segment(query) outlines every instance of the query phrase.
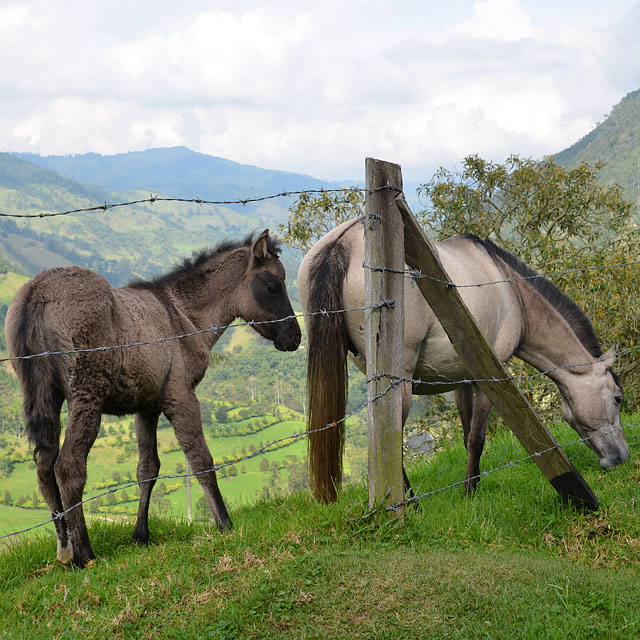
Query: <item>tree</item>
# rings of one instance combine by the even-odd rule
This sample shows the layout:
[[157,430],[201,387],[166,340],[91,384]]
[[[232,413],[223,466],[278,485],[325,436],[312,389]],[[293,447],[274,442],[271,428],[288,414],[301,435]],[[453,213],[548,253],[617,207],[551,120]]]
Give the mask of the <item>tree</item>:
[[355,187],[351,187],[337,192],[328,192],[324,191],[318,194],[302,193],[290,208],[291,214],[286,226],[280,225],[279,230],[288,246],[299,249],[306,253],[317,239],[341,223],[350,219],[361,216],[364,203],[363,191]]
[[228,408],[224,405],[220,405],[215,412],[215,417],[218,422],[221,423],[227,422],[229,417],[228,414]]

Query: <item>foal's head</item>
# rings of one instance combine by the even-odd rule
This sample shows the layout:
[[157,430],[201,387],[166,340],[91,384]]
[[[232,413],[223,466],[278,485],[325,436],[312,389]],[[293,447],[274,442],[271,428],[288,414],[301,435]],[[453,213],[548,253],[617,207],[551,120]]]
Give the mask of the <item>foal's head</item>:
[[283,351],[295,351],[301,342],[301,331],[288,297],[285,284],[285,270],[279,258],[280,250],[269,236],[269,230],[265,229],[251,245],[249,261],[244,280],[245,287],[238,297],[238,314],[244,321],[260,323],[253,326],[260,335],[272,341],[277,349]]

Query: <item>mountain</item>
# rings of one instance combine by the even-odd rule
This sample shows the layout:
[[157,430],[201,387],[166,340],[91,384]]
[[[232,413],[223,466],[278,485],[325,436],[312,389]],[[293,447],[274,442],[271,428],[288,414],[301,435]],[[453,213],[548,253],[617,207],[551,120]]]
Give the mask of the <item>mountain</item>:
[[[198,247],[214,244],[223,238],[240,236],[260,228],[276,229],[288,218],[288,209],[294,198],[289,197],[237,205],[201,205],[194,203],[158,202],[43,219],[18,219],[0,216],[0,262],[9,263],[9,269],[31,275],[42,269],[75,263],[96,270],[118,287],[133,277],[145,277],[160,272]],[[261,169],[175,147],[107,156],[96,154],[45,157],[31,154],[0,153],[0,214],[32,214],[63,211],[99,205],[148,199],[150,194],[168,197],[224,201],[250,198],[306,189],[335,188],[340,184],[325,182],[299,174]],[[292,255],[287,251],[283,259],[289,273],[298,270]]]
[[640,207],[640,89],[626,95],[612,110],[609,116],[589,133],[573,145],[554,156],[557,163],[572,168],[583,162],[593,165],[598,162],[604,162],[605,166],[601,173],[601,180],[606,184],[618,183],[622,187],[627,198]]
[[183,147],[171,147],[105,156],[94,153],[60,156],[42,156],[23,153],[14,155],[40,167],[52,170],[65,177],[80,183],[94,185],[114,191],[147,190],[173,197],[219,200],[241,199],[289,191],[340,187],[340,183],[330,183],[301,174],[265,169],[195,152]]

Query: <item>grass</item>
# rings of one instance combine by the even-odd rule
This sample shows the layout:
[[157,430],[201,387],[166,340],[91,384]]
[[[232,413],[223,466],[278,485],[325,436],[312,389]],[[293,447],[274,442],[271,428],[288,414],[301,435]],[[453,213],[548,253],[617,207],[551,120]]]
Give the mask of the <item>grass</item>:
[[[181,520],[153,520],[150,547],[139,547],[131,541],[132,524],[93,521],[90,531],[97,560],[84,571],[66,571],[55,563],[55,541],[47,534],[15,540],[0,557],[2,638],[79,638],[96,636],[122,638],[407,638],[635,638],[640,636],[640,492],[640,433],[636,427],[628,433],[633,460],[607,473],[600,470],[595,457],[583,446],[569,447],[568,455],[600,498],[601,510],[586,515],[565,506],[531,460],[484,477],[474,499],[465,499],[459,487],[433,495],[417,509],[409,509],[404,527],[389,520],[379,524],[356,517],[365,510],[366,488],[350,484],[335,505],[318,505],[306,493],[232,509],[235,531],[222,535],[206,525],[190,525]],[[456,442],[428,463],[412,466],[408,472],[417,491],[429,491],[458,480],[464,468],[464,448]],[[490,469],[523,454],[512,435],[500,432],[488,445],[482,468]],[[561,443],[575,438],[569,428],[556,432]]]
[[[264,456],[270,464],[283,461],[287,456],[295,455],[300,462],[306,458],[306,442],[302,438],[290,444],[258,457],[252,458],[238,465],[241,471],[236,477],[219,477],[220,486],[228,506],[237,506],[253,502],[261,492],[267,481],[265,474],[260,470],[260,463]],[[122,462],[118,463],[118,455],[123,452],[123,447],[117,445],[116,436],[110,435],[97,439],[89,454],[88,465],[88,478],[84,498],[103,493],[104,489],[97,489],[94,485],[99,482],[112,479],[113,470],[118,470],[122,477],[134,477],[137,463],[137,449]],[[256,447],[304,430],[303,421],[284,420],[251,435],[228,437],[206,437],[216,464],[226,458],[238,458],[252,443]],[[12,474],[2,480],[0,497],[8,490],[15,499],[20,495],[30,496],[38,491],[35,466],[31,460],[15,464]],[[46,510],[23,509],[0,504],[0,535],[30,526],[50,518]],[[177,463],[184,464],[184,454],[179,448],[172,429],[166,428],[158,430],[158,439],[161,462],[161,474],[176,474]],[[183,485],[180,489],[167,495],[170,502],[168,514],[172,516],[186,517],[186,489]],[[194,509],[199,498],[203,495],[199,485],[195,480],[192,484],[192,504]],[[288,474],[283,468],[280,483],[286,485]],[[128,503],[134,516],[137,508],[137,500]],[[181,479],[171,479],[163,481],[168,484],[182,483]],[[129,442],[129,435],[123,434],[123,442]],[[133,488],[127,491],[133,498]],[[122,419],[122,423],[126,425],[129,419]],[[52,525],[46,525],[52,531]]]

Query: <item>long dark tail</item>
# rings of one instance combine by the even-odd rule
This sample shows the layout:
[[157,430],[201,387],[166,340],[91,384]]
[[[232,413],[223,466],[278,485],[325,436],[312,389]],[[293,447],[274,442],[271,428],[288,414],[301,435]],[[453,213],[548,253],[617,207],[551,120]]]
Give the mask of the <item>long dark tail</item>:
[[[349,344],[346,321],[344,313],[332,313],[325,315],[310,316],[307,323],[309,345],[307,379],[308,401],[308,431],[313,431],[331,425],[325,429],[309,434],[309,469],[314,493],[317,499],[324,502],[335,501],[342,481],[342,457],[344,445],[344,422],[347,394],[347,349]],[[338,240],[326,246],[315,258],[311,267],[308,312],[343,310],[342,292],[343,284],[349,264],[349,255]]]
[[[23,395],[23,406],[25,421],[25,429],[28,439],[34,446],[34,460],[41,451],[55,452],[59,446],[60,428],[60,419],[59,414],[63,399],[61,392],[55,386],[55,373],[53,357],[41,357],[24,360],[14,360],[12,364],[21,383]],[[59,348],[52,336],[45,333],[44,305],[41,301],[34,300],[32,295],[16,300],[17,308],[10,310],[6,329],[9,352],[12,356],[21,356],[41,353]]]

